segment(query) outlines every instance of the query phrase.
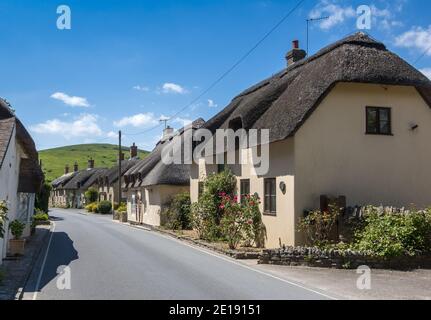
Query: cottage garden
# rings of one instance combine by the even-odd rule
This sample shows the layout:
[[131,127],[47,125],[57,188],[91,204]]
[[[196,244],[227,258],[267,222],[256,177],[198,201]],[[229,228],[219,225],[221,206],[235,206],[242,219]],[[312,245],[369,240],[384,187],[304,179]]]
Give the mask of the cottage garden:
[[[303,218],[298,222],[297,228],[304,236],[304,246],[296,248],[283,246],[278,249],[262,250],[259,263],[345,268],[356,268],[364,263],[372,267],[411,268],[431,266],[431,209],[421,210],[413,209],[409,210],[368,206],[355,209],[356,215],[351,215],[347,210],[332,203],[327,211],[315,210],[305,213]],[[243,250],[247,248],[264,248],[266,231],[262,221],[259,207],[260,201],[257,195],[235,196],[236,179],[228,170],[208,176],[204,181],[204,189],[197,203],[191,204],[188,194],[176,195],[169,208],[162,213],[162,228],[172,230],[178,233],[187,232],[203,242],[223,244],[231,250]]]

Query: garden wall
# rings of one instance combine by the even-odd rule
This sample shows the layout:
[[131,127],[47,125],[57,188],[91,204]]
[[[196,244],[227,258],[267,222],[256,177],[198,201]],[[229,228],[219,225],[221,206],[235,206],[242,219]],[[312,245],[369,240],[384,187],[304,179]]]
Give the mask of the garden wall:
[[259,264],[287,265],[288,266],[303,266],[329,268],[346,269],[354,269],[364,265],[374,269],[391,269],[398,270],[427,269],[431,269],[431,254],[412,257],[408,256],[404,256],[388,259],[377,257],[372,257],[364,253],[348,250],[344,251],[338,250],[322,250],[318,248],[292,247],[287,247],[279,249],[264,250],[259,258]]

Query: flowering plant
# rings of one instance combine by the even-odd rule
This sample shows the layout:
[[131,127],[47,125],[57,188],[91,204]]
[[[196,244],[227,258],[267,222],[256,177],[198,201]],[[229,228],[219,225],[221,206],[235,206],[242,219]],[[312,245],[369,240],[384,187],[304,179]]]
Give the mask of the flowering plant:
[[257,233],[264,229],[263,228],[260,211],[258,206],[260,202],[257,196],[251,196],[249,195],[242,197],[240,202],[237,196],[232,196],[224,194],[220,194],[221,200],[220,209],[223,210],[223,215],[221,221],[221,229],[223,234],[227,240],[230,248],[235,250],[243,240],[246,245],[250,246],[254,243],[258,244],[257,237]]

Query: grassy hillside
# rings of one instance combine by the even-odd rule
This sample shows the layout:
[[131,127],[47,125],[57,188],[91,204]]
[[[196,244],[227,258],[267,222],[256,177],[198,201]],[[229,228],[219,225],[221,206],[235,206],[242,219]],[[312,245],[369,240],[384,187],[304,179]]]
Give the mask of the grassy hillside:
[[[46,180],[50,182],[63,174],[65,165],[68,164],[72,172],[73,166],[77,160],[80,170],[86,168],[87,168],[87,160],[92,157],[95,161],[95,167],[102,168],[110,168],[116,165],[118,156],[118,146],[109,144],[85,144],[81,145],[74,145],[40,151],[39,156],[43,163],[43,170],[45,173]],[[129,148],[124,146],[125,159],[130,158]],[[148,153],[147,151],[139,150],[139,156],[142,160]]]

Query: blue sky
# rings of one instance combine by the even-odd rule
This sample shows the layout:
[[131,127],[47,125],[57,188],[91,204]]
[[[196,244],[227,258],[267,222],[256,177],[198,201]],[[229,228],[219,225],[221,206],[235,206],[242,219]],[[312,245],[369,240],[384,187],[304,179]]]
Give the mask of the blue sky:
[[[250,0],[136,1],[128,0],[80,1],[66,0],[62,1],[2,0],[0,4],[0,37],[2,45],[0,56],[2,75],[0,82],[0,96],[8,100],[32,134],[39,149],[71,144],[95,142],[117,143],[116,132],[120,129],[125,133],[124,144],[137,143],[140,148],[152,149],[164,126],[157,127],[160,117],[170,117],[187,105],[191,105],[171,120],[170,125],[178,128],[188,121],[201,117],[207,120],[227,105],[236,94],[285,67],[284,55],[291,47],[291,40],[299,39],[302,47],[306,46],[306,18],[330,15],[328,20],[313,24],[310,30],[310,54],[356,30],[357,7],[364,4],[370,6],[372,13],[372,28],[367,32],[382,41],[392,50],[431,77],[431,49],[423,54],[431,45],[431,2],[427,0],[385,0],[365,1],[307,0],[250,55],[215,87],[195,102],[190,104],[222,74],[231,67],[289,12],[300,0]],[[57,30],[57,7],[62,4],[68,5],[71,10],[71,30]]]

